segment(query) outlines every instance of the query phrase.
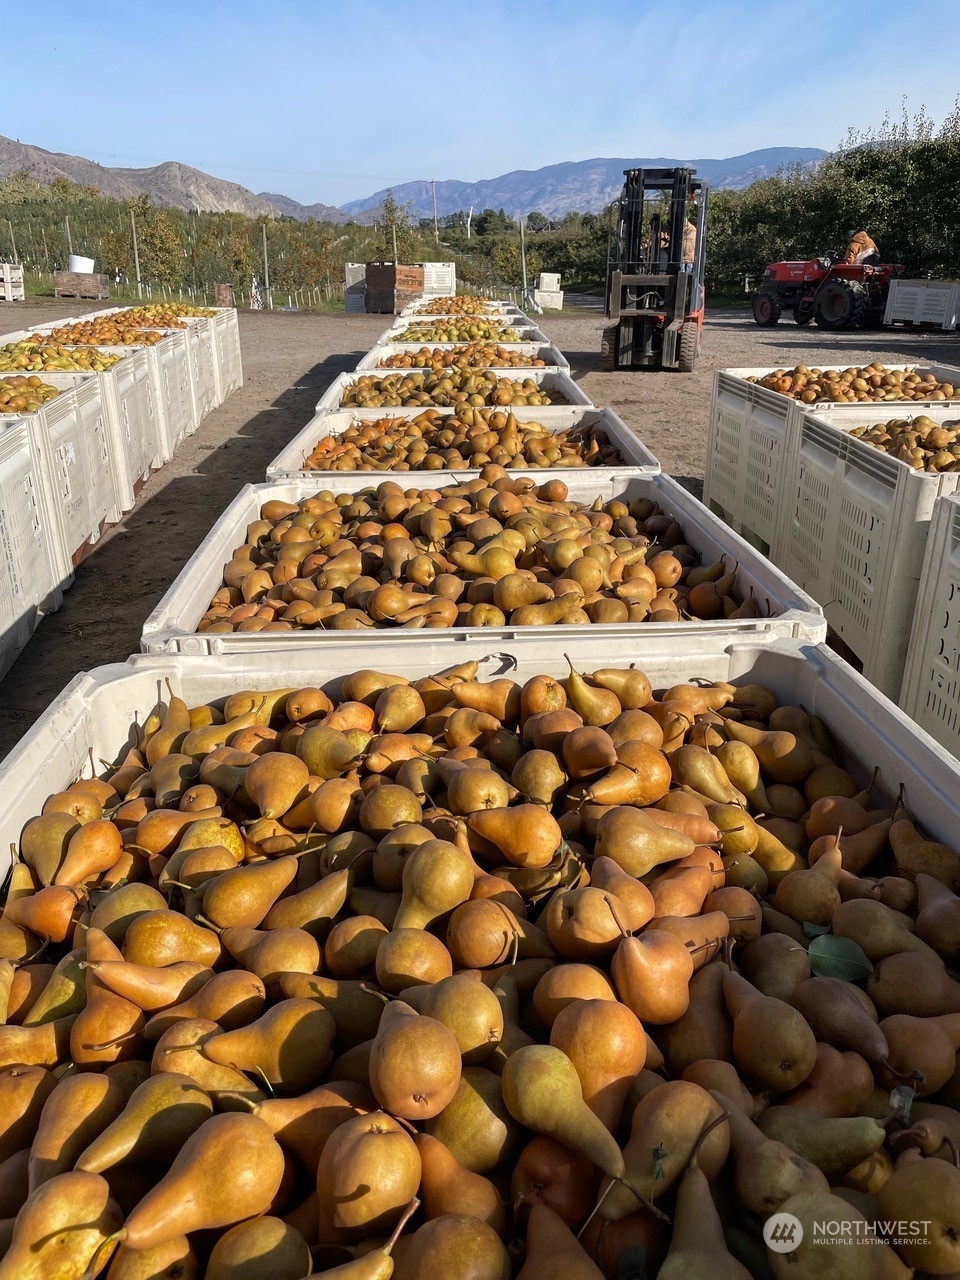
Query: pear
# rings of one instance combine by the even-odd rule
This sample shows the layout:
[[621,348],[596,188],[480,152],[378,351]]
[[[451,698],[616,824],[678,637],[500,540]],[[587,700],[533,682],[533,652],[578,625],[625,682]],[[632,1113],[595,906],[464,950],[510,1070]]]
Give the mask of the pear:
[[369,1077],[371,1087],[383,1107],[392,1114],[410,1120],[424,1120],[435,1116],[452,1100],[460,1080],[461,1064],[459,1046],[453,1033],[436,1019],[421,1015],[404,1002],[395,999],[385,1007],[370,1055]]
[[122,852],[122,839],[119,829],[111,822],[104,818],[86,824],[78,829],[68,842],[66,853],[53,879],[53,885],[79,885],[110,869]]
[[816,862],[811,861],[810,868],[789,872],[778,882],[773,898],[773,905],[796,921],[828,926],[832,921],[834,912],[840,904],[839,881],[842,869],[841,853],[838,839],[832,848],[824,852]]
[[751,808],[757,812],[768,813],[773,812],[767,792],[762,781],[760,763],[754,751],[745,743],[736,740],[722,742],[716,749],[715,755],[731,784],[745,796]]
[[652,927],[638,936],[624,936],[613,957],[610,972],[619,998],[641,1022],[661,1025],[673,1023],[686,1012],[690,999],[689,986],[694,967],[692,956],[682,941],[671,933]]
[[310,1250],[300,1232],[276,1217],[264,1216],[251,1221],[239,1223],[220,1236],[212,1250],[205,1273],[205,1280],[256,1280],[267,1274],[274,1280],[301,1280],[313,1270]]
[[531,1210],[527,1232],[527,1248],[525,1262],[518,1275],[518,1280],[549,1280],[553,1277],[563,1276],[565,1280],[603,1280],[603,1273],[594,1263],[563,1220],[547,1204],[535,1204]]
[[0,1159],[4,1160],[30,1142],[45,1104],[57,1084],[56,1077],[42,1066],[17,1066],[0,1071]]
[[762,994],[740,975],[731,972],[725,975],[723,982],[724,995],[733,1021],[733,1050],[736,1061],[747,1077],[763,1088],[778,1092],[784,1092],[802,1083],[812,1071],[816,1061],[817,1043],[813,1032],[801,1014],[784,1002]]
[[910,819],[898,815],[889,829],[889,840],[899,872],[910,879],[921,873],[933,877],[955,892],[960,889],[960,869],[955,851],[948,846],[938,842],[925,839]]
[[563,837],[559,824],[542,805],[531,803],[512,807],[494,808],[471,813],[468,818],[468,828],[493,844],[514,866],[542,868],[550,864],[561,845]]
[[916,1237],[909,1235],[897,1239],[896,1252],[905,1264],[925,1273],[940,1275],[956,1273],[960,1268],[960,1245],[957,1240],[960,1229],[960,1172],[952,1162],[945,1165],[943,1161],[923,1160],[898,1167],[878,1192],[878,1210],[881,1217],[897,1221],[920,1221],[927,1225]]
[[54,1276],[67,1280],[82,1280],[87,1273],[95,1274],[104,1266],[116,1244],[116,1236],[123,1220],[122,1212],[111,1196],[109,1185],[101,1176],[80,1172],[67,1172],[50,1179],[32,1193],[16,1217],[9,1246],[0,1264],[0,1280],[46,1280]]
[[609,857],[627,873],[636,877],[644,875],[658,865],[688,856],[696,846],[693,840],[682,832],[665,828],[642,811],[628,806],[617,806],[602,816],[598,825],[595,852],[596,856]]
[[414,1137],[421,1160],[421,1192],[426,1217],[430,1219],[459,1211],[486,1222],[500,1236],[506,1228],[506,1217],[502,1197],[491,1181],[462,1167],[440,1140],[422,1132]]
[[82,1009],[86,1001],[85,986],[85,971],[81,966],[86,954],[84,950],[73,950],[63,956],[23,1019],[23,1026],[36,1026],[77,1013]]
[[202,1046],[204,1056],[216,1063],[246,1072],[285,1092],[298,1093],[318,1083],[333,1057],[331,1047],[337,1026],[328,1011],[312,1000],[292,998],[275,1003],[257,1020],[243,1027],[211,1036]]
[[266,929],[283,928],[302,928],[320,941],[324,939],[333,920],[344,905],[354,879],[353,872],[348,869],[332,873],[300,892],[277,900],[267,913],[262,922]]
[[400,1239],[396,1253],[395,1280],[416,1280],[429,1276],[456,1276],[466,1280],[509,1280],[511,1273],[510,1257],[504,1245],[490,1226],[475,1217],[462,1214],[449,1214],[427,1221],[411,1236]]
[[518,1127],[504,1101],[500,1077],[483,1066],[465,1066],[462,1072],[460,1083],[452,1099],[440,1113],[426,1122],[425,1131],[443,1143],[460,1165],[474,1173],[487,1173],[509,1158],[516,1146],[519,1134]]
[[808,952],[788,935],[775,932],[764,932],[761,937],[747,944],[740,955],[739,962],[742,973],[762,994],[789,1002],[796,987],[811,976]]
[[190,711],[183,699],[173,693],[168,681],[168,689],[170,696],[166,709],[156,731],[150,737],[145,746],[144,755],[147,765],[152,767],[165,756],[177,752],[180,745],[191,729]]
[[254,1115],[231,1113],[211,1116],[185,1140],[165,1175],[128,1215],[123,1228],[123,1241],[128,1247],[142,1249],[155,1247],[172,1238],[193,1231],[223,1227],[266,1212],[281,1183],[284,1169],[283,1153],[265,1122]]
[[143,1010],[151,1012],[170,1007],[198,992],[213,976],[213,970],[192,961],[185,961],[160,968],[133,964],[125,959],[84,962],[86,968],[96,976],[100,983],[114,993],[130,1001]]
[[896,953],[906,951],[919,952],[936,960],[936,952],[914,934],[912,921],[907,916],[891,910],[878,901],[867,899],[852,899],[839,904],[833,913],[832,922],[833,932],[838,936],[849,938],[858,943],[870,960],[876,962]]
[[593,686],[575,669],[569,657],[565,655],[571,673],[565,682],[567,698],[570,706],[583,718],[584,725],[602,727],[612,722],[625,709],[614,691],[598,683]]
[[152,1250],[133,1250],[121,1245],[113,1256],[105,1280],[199,1280],[201,1271],[199,1262],[187,1236],[179,1236]]
[[357,1044],[375,1037],[383,1007],[382,1000],[378,994],[364,987],[360,981],[338,980],[319,975],[310,975],[303,973],[283,973],[279,979],[279,986],[284,997],[313,999],[330,1012],[336,1024],[339,1041],[347,1045]]
[[325,725],[310,725],[297,740],[297,754],[307,767],[309,775],[323,779],[329,779],[345,774],[357,760],[359,753],[354,745],[340,730]]
[[134,882],[120,885],[94,904],[89,923],[90,927],[100,929],[118,946],[123,946],[129,926],[137,916],[153,911],[166,909],[167,903],[161,892],[147,884]]
[[75,1168],[91,1173],[101,1173],[121,1162],[151,1160],[163,1162],[172,1158],[186,1139],[212,1114],[212,1104],[208,1095],[189,1078],[175,1073],[162,1073],[146,1080],[133,1091],[111,1121],[93,1136],[92,1141],[77,1155]]
[[[604,1219],[617,1220],[636,1210],[638,1195],[651,1201],[665,1194],[679,1180],[699,1143],[699,1159],[708,1178],[714,1178],[725,1162],[729,1151],[729,1131],[724,1119],[724,1110],[701,1086],[685,1081],[669,1081],[654,1088],[639,1101],[633,1111],[630,1137],[622,1153],[627,1181],[604,1186],[597,1213]],[[709,1125],[709,1131],[700,1143],[700,1136]]]
[[263,817],[279,819],[298,802],[305,790],[310,773],[302,758],[284,752],[272,751],[260,756],[248,766],[244,778],[244,791]]
[[320,1224],[320,1239],[355,1239],[392,1229],[419,1187],[422,1163],[413,1138],[390,1116],[380,1111],[346,1120],[330,1136],[321,1153],[317,1173],[317,1184]]
[[427,927],[468,899],[474,882],[474,863],[469,854],[446,840],[432,840],[416,847],[405,861],[402,878],[403,894],[395,922],[395,928]]
[[80,824],[72,815],[65,813],[51,813],[32,819],[23,829],[20,839],[20,855],[24,863],[30,868],[41,886],[51,885],[66,854],[70,839],[80,829]]
[[213,931],[191,921],[179,912],[165,910],[147,912],[134,919],[127,930],[122,957],[131,963],[154,966],[162,966],[183,961],[193,961],[212,968],[220,959],[222,952],[219,939]]
[[29,1154],[27,1174],[31,1192],[49,1179],[74,1168],[81,1153],[124,1109],[132,1091],[123,1080],[109,1074],[109,1070],[102,1073],[86,1072],[64,1077],[56,1085],[40,1113]]
[[956,1066],[956,1054],[960,1047],[960,1014],[953,1013],[930,1017],[918,1017],[902,1014],[889,1015],[880,1022],[879,1029],[889,1043],[889,1052],[879,1075],[880,1082],[893,1088],[907,1078],[920,1076],[910,1081],[918,1094],[925,1096],[935,1093],[950,1081]]
[[882,1016],[900,1013],[921,1017],[960,1012],[960,984],[948,975],[940,959],[910,951],[897,953],[879,961],[867,980],[867,991]]
[[333,1081],[291,1098],[268,1098],[254,1105],[254,1112],[268,1124],[283,1148],[295,1155],[308,1171],[315,1175],[323,1148],[332,1133],[348,1119],[377,1110],[376,1100],[366,1086],[347,1081]]
[[554,752],[535,748],[524,753],[517,762],[511,773],[511,783],[528,801],[550,808],[569,780]]
[[279,980],[281,974],[293,972],[312,974],[320,967],[320,950],[315,939],[304,930],[287,928],[268,931],[244,928],[224,929],[221,936],[228,951],[242,966],[257,975],[268,988]]
[[207,1039],[220,1033],[221,1028],[212,1021],[192,1017],[175,1023],[164,1032],[156,1042],[151,1067],[154,1076],[173,1075],[187,1077],[192,1086],[197,1086],[216,1100],[221,1109],[238,1109],[245,1105],[243,1100],[258,1101],[264,1096],[239,1070],[213,1063],[203,1055],[202,1048]]
[[373,972],[379,947],[389,931],[384,923],[375,917],[365,914],[360,914],[342,920],[333,926],[326,939],[323,950],[325,967],[333,977],[348,979]]
[[575,1067],[565,1053],[555,1047],[536,1044],[517,1049],[506,1061],[502,1078],[503,1099],[511,1115],[520,1123],[537,1132],[554,1138],[591,1161],[611,1178],[618,1179],[623,1176],[623,1159],[619,1148],[602,1122],[584,1102],[582,1087]]
[[612,858],[600,856],[594,858],[590,868],[590,883],[592,887],[605,890],[616,899],[616,909],[630,932],[640,931],[653,917],[657,908],[652,895],[646,885],[624,871]]
[[818,1039],[839,1048],[858,1053],[873,1066],[878,1066],[886,1060],[889,1049],[884,1034],[858,997],[857,989],[840,980],[826,977],[813,977],[800,982],[794,989],[790,999],[791,1004],[801,1013]]
[[862,1114],[875,1087],[872,1069],[862,1056],[851,1051],[843,1052],[824,1042],[817,1046],[817,1063],[805,1082],[782,1099],[783,1105],[797,1106],[826,1118]]
[[42,1066],[53,1068],[68,1058],[70,1053],[70,1037],[77,1015],[71,1014],[29,1027],[10,1025],[0,1027],[0,1071],[11,1067],[28,1066]]
[[194,1018],[205,1019],[218,1023],[224,1032],[253,1021],[263,1010],[266,1000],[265,986],[256,975],[241,969],[230,969],[213,975],[194,995],[175,1005],[154,1015],[143,1030],[146,1040],[156,1040],[171,1026],[177,1022]]
[[719,804],[734,804],[746,809],[746,798],[731,783],[718,758],[702,747],[688,743],[680,747],[671,754],[670,762],[674,777],[678,784],[690,787],[697,793]]
[[918,897],[916,923],[916,934],[945,960],[955,959],[960,953],[960,898],[938,878],[920,872],[915,879]]
[[729,1062],[733,1056],[732,1035],[723,993],[723,980],[729,968],[726,964],[715,961],[704,966],[688,980],[688,996],[686,1009],[676,1020],[664,1025],[658,1037],[663,1054],[674,1074],[683,1074],[688,1066],[703,1059],[719,1059]]
[[782,730],[759,730],[729,718],[724,727],[729,738],[749,745],[756,754],[763,772],[772,781],[791,785],[802,781],[813,770],[815,762],[812,750],[805,740],[788,731]]
[[[657,1274],[659,1280],[752,1280],[751,1273],[728,1251],[719,1215],[711,1195],[710,1184],[698,1164],[695,1152],[690,1164],[680,1180],[676,1201],[670,1246],[665,1259]],[[752,1123],[744,1118],[745,1125]]]
[[797,1107],[776,1106],[765,1109],[757,1121],[764,1134],[788,1147],[809,1162],[817,1166],[832,1183],[875,1152],[883,1145],[886,1135],[882,1123],[869,1117],[822,1117]]
[[595,670],[586,677],[588,682],[615,694],[622,707],[626,710],[642,709],[651,701],[652,691],[650,682],[646,675],[632,665],[627,668],[604,668]]
[[456,1038],[463,1063],[467,1066],[482,1062],[490,1056],[500,1042],[504,1027],[504,1017],[499,1001],[492,990],[479,981],[479,974],[460,973],[443,979],[433,984],[410,987],[401,991],[401,998],[418,1012],[438,1021],[448,1028]]
[[[798,1243],[795,1249],[784,1252],[768,1251],[768,1260],[776,1280],[853,1280],[908,1280],[912,1273],[891,1248],[867,1235],[867,1219],[848,1201],[834,1194],[804,1192],[791,1197],[782,1205],[781,1212],[797,1219],[803,1232],[797,1232]],[[836,1243],[817,1235],[815,1224],[830,1222],[856,1223],[849,1234]],[[872,1240],[870,1245],[851,1242]]]
[[712,1095],[727,1111],[734,1171],[734,1191],[738,1203],[743,1209],[764,1219],[777,1211],[790,1196],[803,1192],[829,1192],[829,1181],[818,1167],[783,1143],[770,1138],[724,1093],[712,1091]]
[[603,1000],[582,1000],[570,1004],[557,1015],[550,1032],[550,1045],[562,1050],[571,1061],[579,1077],[584,1102],[613,1134],[617,1131],[627,1094],[633,1079],[643,1067],[646,1059],[646,1041],[640,1021],[624,1004]]
[[202,901],[204,918],[220,928],[256,928],[264,919],[276,901],[297,875],[299,863],[295,856],[287,856],[247,864],[222,873],[204,884]]

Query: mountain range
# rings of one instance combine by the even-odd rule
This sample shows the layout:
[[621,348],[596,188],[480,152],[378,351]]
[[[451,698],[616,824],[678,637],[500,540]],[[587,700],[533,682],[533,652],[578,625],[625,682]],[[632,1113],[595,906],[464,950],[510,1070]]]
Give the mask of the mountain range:
[[[812,165],[828,153],[818,148],[783,147],[762,149],[726,159],[616,158],[564,162],[534,170],[519,170],[475,183],[447,180],[435,182],[438,213],[442,216],[462,210],[503,209],[511,216],[522,216],[536,209],[552,219],[571,211],[597,212],[619,196],[624,168],[689,164],[713,187],[740,189],[789,165]],[[0,136],[0,178],[24,170],[44,185],[59,177],[91,187],[117,199],[130,199],[146,192],[158,206],[273,217],[280,216],[329,222],[374,221],[388,191],[384,190],[337,207],[321,203],[306,205],[282,194],[254,192],[174,160],[144,169],[106,167],[82,157],[54,152]],[[419,217],[433,216],[433,182],[413,181],[392,187],[393,197]]]

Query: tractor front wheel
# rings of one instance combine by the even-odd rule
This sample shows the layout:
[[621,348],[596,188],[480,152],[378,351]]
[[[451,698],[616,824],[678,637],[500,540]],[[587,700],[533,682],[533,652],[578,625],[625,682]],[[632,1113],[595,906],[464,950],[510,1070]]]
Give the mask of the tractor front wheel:
[[833,279],[824,284],[819,292],[814,310],[814,320],[820,328],[831,331],[858,327],[862,324],[867,306],[867,294],[863,286],[857,282],[843,279]]
[[752,306],[754,319],[760,327],[771,327],[777,324],[781,315],[781,307],[775,296],[767,293],[761,293],[754,298]]

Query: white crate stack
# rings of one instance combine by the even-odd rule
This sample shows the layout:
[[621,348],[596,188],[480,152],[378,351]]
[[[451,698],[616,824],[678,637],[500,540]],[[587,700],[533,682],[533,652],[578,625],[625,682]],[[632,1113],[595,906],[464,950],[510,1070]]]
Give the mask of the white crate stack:
[[561,277],[559,273],[545,273],[541,272],[538,277],[537,285],[533,295],[535,303],[544,310],[563,310],[563,292],[560,286]]
[[946,331],[954,331],[960,321],[960,283],[954,281],[906,280],[891,280],[883,321],[884,325],[897,325],[936,327]]
[[0,263],[0,301],[12,302],[25,300],[24,270],[21,264]]

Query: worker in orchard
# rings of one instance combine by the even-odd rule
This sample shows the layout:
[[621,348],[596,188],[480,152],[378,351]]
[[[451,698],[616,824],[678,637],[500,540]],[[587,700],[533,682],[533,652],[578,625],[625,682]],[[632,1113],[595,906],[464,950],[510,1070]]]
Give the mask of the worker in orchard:
[[866,231],[859,231],[849,230],[847,234],[847,246],[843,262],[848,265],[876,265],[881,261],[878,247]]
[[692,272],[695,259],[697,232],[695,224],[687,217],[684,224],[682,260],[684,270]]

